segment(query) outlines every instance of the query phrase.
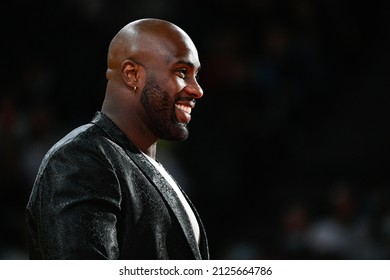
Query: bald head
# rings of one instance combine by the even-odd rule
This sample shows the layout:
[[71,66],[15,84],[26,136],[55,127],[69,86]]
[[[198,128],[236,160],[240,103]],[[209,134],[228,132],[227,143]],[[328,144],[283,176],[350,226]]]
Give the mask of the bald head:
[[186,48],[196,49],[191,39],[181,28],[170,22],[164,20],[152,18],[147,18],[134,21],[123,27],[115,36],[112,40],[109,47],[107,61],[108,66],[107,73],[107,79],[110,80],[115,77],[115,72],[120,69],[122,62],[127,59],[131,59],[136,62],[141,64],[146,65],[157,57],[164,57],[168,54],[174,52],[177,47],[181,45]]

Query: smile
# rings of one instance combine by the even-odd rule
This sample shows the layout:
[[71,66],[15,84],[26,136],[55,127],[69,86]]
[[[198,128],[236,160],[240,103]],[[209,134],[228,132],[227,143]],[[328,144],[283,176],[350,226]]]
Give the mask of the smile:
[[175,104],[175,107],[183,111],[187,114],[191,114],[191,109],[192,111],[191,107],[183,105]]
[[191,118],[191,114],[192,108],[189,106],[188,106],[181,104],[175,104],[176,110],[176,116],[179,123],[183,123],[186,124],[190,122]]

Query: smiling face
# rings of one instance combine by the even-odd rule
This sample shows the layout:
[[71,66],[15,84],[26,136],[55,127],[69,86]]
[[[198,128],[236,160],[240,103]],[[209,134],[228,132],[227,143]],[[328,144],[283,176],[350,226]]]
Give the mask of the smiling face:
[[195,99],[189,97],[171,94],[165,89],[161,88],[154,77],[150,75],[142,92],[141,101],[146,113],[148,114],[150,122],[150,127],[153,132],[158,138],[166,140],[185,140],[188,136],[188,129],[187,125],[191,119],[191,111],[195,104]]
[[148,52],[148,59],[144,59],[146,72],[146,81],[141,94],[141,103],[145,111],[145,118],[148,128],[155,134],[157,138],[167,140],[186,140],[189,134],[187,125],[191,119],[191,112],[195,105],[196,100],[202,97],[203,91],[197,81],[197,76],[200,66],[197,51],[191,40],[180,32],[177,32],[169,37],[165,35],[164,40],[160,39],[158,49],[153,52]]

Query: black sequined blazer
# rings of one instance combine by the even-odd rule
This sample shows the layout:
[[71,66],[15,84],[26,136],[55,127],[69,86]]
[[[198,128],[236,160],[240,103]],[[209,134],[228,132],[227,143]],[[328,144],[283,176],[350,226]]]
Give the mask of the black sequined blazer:
[[209,259],[208,245],[204,228],[197,212],[190,201],[189,202],[198,220],[201,234],[199,246],[196,242],[190,222],[185,210],[175,192],[168,183],[145,157],[107,116],[101,112],[97,112],[90,124],[83,125],[71,132],[51,148],[42,161],[26,210],[26,222],[30,248],[30,259],[37,259]]

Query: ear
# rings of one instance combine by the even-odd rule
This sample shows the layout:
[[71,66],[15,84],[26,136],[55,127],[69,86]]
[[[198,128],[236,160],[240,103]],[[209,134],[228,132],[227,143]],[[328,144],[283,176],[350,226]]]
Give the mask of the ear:
[[127,59],[122,62],[121,67],[122,78],[125,84],[131,89],[138,87],[138,82],[140,73],[139,72],[140,68],[139,64],[129,59]]

